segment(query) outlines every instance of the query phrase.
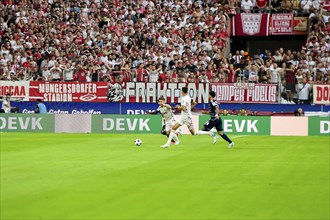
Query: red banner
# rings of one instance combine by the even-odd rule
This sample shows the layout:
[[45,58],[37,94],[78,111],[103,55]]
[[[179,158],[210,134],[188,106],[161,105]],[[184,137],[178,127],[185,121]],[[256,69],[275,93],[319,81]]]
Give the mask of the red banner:
[[277,99],[277,85],[273,84],[265,84],[243,83],[216,83],[211,85],[211,90],[216,92],[216,100],[221,103],[267,103],[271,104],[272,103],[276,103]]
[[[297,34],[302,35],[308,35],[308,17],[294,17],[294,14],[290,13],[282,14],[258,14],[242,13],[232,17],[231,22],[231,36],[257,36],[280,35],[293,35]],[[259,4],[264,4],[263,0]]]
[[330,85],[313,85],[313,104],[317,104],[330,105]]
[[272,21],[271,25],[272,29],[272,34],[275,35],[289,35],[293,33],[293,14],[272,14]]
[[30,96],[29,100],[34,101],[39,98],[44,101],[55,102],[108,102],[107,91],[108,93],[108,86],[106,82],[89,83],[67,82],[30,82],[30,86],[29,91]]
[[110,102],[127,102],[150,103],[155,103],[160,96],[165,96],[167,103],[178,103],[181,96],[181,88],[187,86],[189,90],[189,95],[198,103],[208,103],[208,96],[210,84],[206,83],[152,83],[136,82],[138,83],[131,82],[121,84],[111,84],[108,93]]
[[270,14],[262,14],[256,13],[258,14],[246,13],[242,13],[232,17],[231,24],[231,35],[234,36],[267,36],[269,35],[268,30],[269,32],[269,20]]

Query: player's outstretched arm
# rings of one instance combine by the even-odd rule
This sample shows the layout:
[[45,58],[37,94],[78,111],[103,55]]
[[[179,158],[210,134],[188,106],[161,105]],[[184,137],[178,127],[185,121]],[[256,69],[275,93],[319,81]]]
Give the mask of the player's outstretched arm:
[[155,110],[150,110],[145,112],[147,113],[145,114],[148,114],[155,115],[159,113],[159,111]]
[[182,105],[183,106],[178,105],[177,104],[175,108],[179,110],[184,111],[186,110],[186,106]]
[[172,109],[172,107],[168,104],[163,104],[163,107],[166,107],[168,109]]

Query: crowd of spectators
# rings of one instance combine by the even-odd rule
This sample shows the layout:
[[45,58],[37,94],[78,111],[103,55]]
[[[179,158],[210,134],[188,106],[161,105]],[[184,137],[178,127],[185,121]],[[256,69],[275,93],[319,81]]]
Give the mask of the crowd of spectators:
[[[274,0],[270,2],[261,0],[198,1],[160,0],[123,1],[109,0],[82,0],[74,1],[52,0],[45,1],[37,0],[3,0],[0,4],[0,80],[69,81],[89,82],[94,81],[116,82],[120,83],[129,81],[144,82],[234,82],[279,83],[281,91],[289,103],[293,103],[294,94],[299,94],[301,90],[311,90],[306,84],[319,83],[330,83],[329,76],[329,5],[327,1],[317,0]],[[233,54],[225,52],[229,44],[229,19],[231,15],[243,12],[255,12],[257,7],[259,11],[308,13],[310,18],[311,28],[305,47],[298,51],[280,48],[276,51],[260,51],[251,55],[248,51],[237,51]]]
[[[3,0],[0,6],[0,50],[1,76],[3,80],[82,81],[106,81],[110,82],[158,80],[157,74],[161,76],[162,81],[182,80],[180,75],[174,78],[168,75],[171,71],[180,66],[184,69],[186,65],[191,65],[189,70],[195,70],[197,64],[212,65],[212,57],[222,58],[229,39],[228,34],[228,16],[223,6],[217,1],[210,2],[184,1],[162,1],[158,0],[150,1],[134,1],[130,0],[124,1],[107,0],[101,1],[68,1],[56,0],[40,1],[36,0],[30,1],[17,1]],[[181,76],[187,74],[182,72]]]

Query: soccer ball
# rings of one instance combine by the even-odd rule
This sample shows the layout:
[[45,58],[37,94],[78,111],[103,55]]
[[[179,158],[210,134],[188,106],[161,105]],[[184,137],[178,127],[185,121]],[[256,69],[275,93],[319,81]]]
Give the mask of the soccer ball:
[[135,145],[137,146],[141,146],[142,144],[142,140],[140,139],[136,139],[134,142]]

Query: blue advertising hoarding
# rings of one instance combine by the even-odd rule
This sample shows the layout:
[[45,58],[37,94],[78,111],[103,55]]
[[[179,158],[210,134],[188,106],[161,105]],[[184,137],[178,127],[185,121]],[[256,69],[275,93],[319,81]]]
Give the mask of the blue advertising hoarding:
[[[82,103],[76,102],[45,102],[48,112],[54,114],[144,114],[148,111],[156,110],[158,107],[158,103],[116,103],[86,102]],[[221,104],[220,107],[221,109],[234,110],[238,110],[243,108],[248,110],[255,111],[283,112],[292,112],[300,107],[305,111],[321,111],[326,112],[330,111],[330,106],[316,105],[299,105],[265,104]],[[19,113],[34,113],[36,106],[36,102],[13,102],[12,100],[11,105],[19,108]],[[208,104],[197,104],[196,109],[207,109]],[[176,103],[173,103],[172,106],[174,107]]]

